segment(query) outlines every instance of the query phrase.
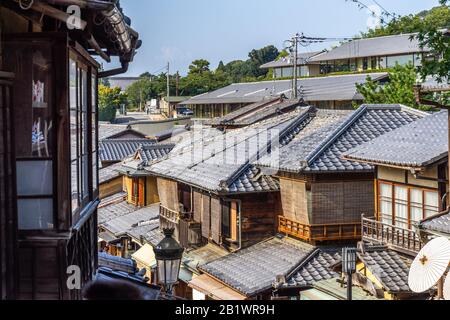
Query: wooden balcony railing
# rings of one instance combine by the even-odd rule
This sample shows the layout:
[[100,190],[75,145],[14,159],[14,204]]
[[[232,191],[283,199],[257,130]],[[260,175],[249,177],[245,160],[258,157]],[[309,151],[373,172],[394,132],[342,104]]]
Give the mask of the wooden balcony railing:
[[166,220],[175,224],[178,224],[180,217],[180,213],[176,211],[172,210],[161,205],[160,206],[160,217],[164,218]]
[[290,235],[299,239],[310,242],[315,241],[326,241],[349,240],[361,240],[361,226],[360,222],[356,223],[329,224],[313,225],[307,225],[287,218],[283,216],[279,216],[278,231],[285,234]]
[[364,241],[386,245],[391,248],[411,255],[415,255],[420,251],[424,244],[421,240],[419,236],[415,231],[398,227],[393,225],[381,222],[373,218],[365,218],[363,215],[362,220],[362,236]]

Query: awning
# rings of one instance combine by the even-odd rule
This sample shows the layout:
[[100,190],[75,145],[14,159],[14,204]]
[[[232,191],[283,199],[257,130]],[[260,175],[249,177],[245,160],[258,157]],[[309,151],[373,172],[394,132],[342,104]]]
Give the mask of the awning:
[[139,250],[132,254],[132,258],[137,262],[143,265],[150,270],[154,267],[156,266],[156,260],[152,245],[146,244],[139,249]]
[[98,235],[98,242],[104,242],[102,241],[109,243],[119,240],[115,236],[107,232],[103,232]]
[[207,275],[203,274],[194,278],[190,281],[188,285],[192,288],[216,300],[247,300],[247,297],[235,291]]

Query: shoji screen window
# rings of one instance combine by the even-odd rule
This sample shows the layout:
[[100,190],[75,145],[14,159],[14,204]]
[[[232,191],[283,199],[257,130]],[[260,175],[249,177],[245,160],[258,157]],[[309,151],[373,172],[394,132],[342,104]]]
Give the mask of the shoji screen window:
[[380,182],[379,185],[379,217],[383,223],[392,224],[398,227],[407,229],[412,227],[419,222],[424,219],[439,212],[439,195],[437,191],[402,185]]

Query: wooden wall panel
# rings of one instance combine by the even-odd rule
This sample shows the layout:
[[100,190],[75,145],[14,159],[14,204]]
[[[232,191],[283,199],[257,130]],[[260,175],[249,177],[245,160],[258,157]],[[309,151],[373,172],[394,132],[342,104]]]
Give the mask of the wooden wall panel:
[[119,177],[115,179],[105,183],[100,184],[99,189],[99,195],[100,199],[119,193],[123,190],[123,181],[122,177]]
[[202,221],[201,217],[202,217],[203,204],[202,201],[202,195],[201,193],[197,191],[193,191],[193,203],[194,221],[201,223]]
[[265,194],[260,194],[246,195],[241,197],[241,211],[242,245],[245,247],[261,241],[276,234],[277,230],[277,219],[280,214],[281,216],[281,208],[280,193],[267,193]]
[[360,221],[361,217],[363,213],[369,216],[373,215],[374,209],[374,193],[372,181],[347,181],[343,182],[323,183],[312,183],[312,203],[311,224],[351,223]]
[[157,179],[154,177],[146,177],[146,199],[147,201],[146,206],[161,202],[160,201],[159,194],[158,195]]
[[306,187],[306,182],[280,178],[281,194],[281,199],[283,214],[286,218],[304,223],[306,224],[309,223],[308,208],[307,194]]
[[220,244],[221,242],[221,235],[222,219],[221,221],[222,215],[222,209],[221,202],[219,198],[211,198],[211,236],[213,240],[216,244]]
[[157,182],[158,192],[161,203],[161,205],[171,210],[179,212],[178,186],[176,182],[161,178],[157,178]]
[[209,196],[203,195],[202,200],[203,198],[202,205],[203,203],[201,222],[202,220],[202,224],[201,228],[202,232],[202,236],[208,239],[210,238],[210,222],[211,224],[210,217],[211,199]]

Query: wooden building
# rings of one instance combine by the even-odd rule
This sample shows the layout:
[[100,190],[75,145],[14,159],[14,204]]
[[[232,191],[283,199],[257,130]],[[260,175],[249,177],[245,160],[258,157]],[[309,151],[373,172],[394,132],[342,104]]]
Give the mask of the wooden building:
[[[96,214],[98,202],[97,85],[98,78],[126,71],[128,63],[132,60],[139,42],[137,33],[128,26],[118,4],[110,2],[85,1],[79,19],[72,20],[66,10],[67,4],[79,4],[79,1],[33,1],[27,9],[14,0],[5,0],[0,3],[0,23],[2,27],[0,41],[0,70],[8,73],[1,72],[1,106],[2,152],[5,156],[1,163],[2,181],[0,192],[6,192],[2,197],[0,231],[2,280],[1,284],[2,298],[17,299],[80,299],[80,288],[69,288],[66,283],[68,266],[78,266],[80,271],[81,288],[91,279],[97,267],[97,239]],[[119,56],[122,63],[121,69],[99,72],[100,65],[92,58],[91,54],[100,56],[109,62],[112,55]],[[94,19],[99,19],[110,28],[110,34],[106,35],[104,26],[95,24]]]
[[[201,246],[206,243],[211,242],[230,250],[239,250],[266,239],[276,234],[277,217],[281,212],[278,181],[263,169],[259,169],[253,164],[259,154],[263,154],[271,143],[286,143],[302,130],[314,116],[315,108],[306,107],[295,111],[264,120],[243,129],[237,129],[224,134],[215,136],[177,147],[170,153],[168,158],[144,168],[151,175],[157,176],[158,190],[161,203],[161,227],[172,227],[176,229],[175,236],[182,245],[187,248]],[[202,132],[194,132],[192,136],[201,136]],[[273,134],[268,141],[269,132]]]
[[[410,108],[398,105],[363,105],[357,110],[342,118],[327,124],[319,124],[313,132],[305,132],[299,135],[287,145],[280,148],[279,164],[272,165],[278,172],[283,213],[279,216],[278,231],[312,243],[332,241],[356,241],[361,239],[361,215],[373,216],[375,211],[373,183],[374,179],[374,166],[352,161],[347,161],[341,158],[344,152],[361,144],[423,117],[428,114]],[[270,166],[263,158],[260,166]]]
[[[235,83],[220,89],[193,97],[183,103],[194,112],[194,118],[210,119],[223,117],[231,113],[253,104],[266,102],[284,96],[288,98],[293,98],[292,91],[292,80],[278,80],[276,81],[266,81],[246,83]],[[353,103],[362,103],[364,97],[357,92],[356,83],[362,84],[366,82],[369,75],[373,81],[383,83],[389,80],[389,74],[385,72],[362,74],[355,74],[302,78],[298,79],[298,97],[308,105],[323,109],[346,110],[353,110]]]
[[421,222],[437,215],[448,207],[448,114],[446,110],[428,116],[409,125],[382,136],[345,154],[345,158],[374,165],[376,169],[374,184],[374,191],[376,203],[374,217],[368,215],[363,221],[363,239],[369,242],[382,243],[413,256],[419,251],[423,244],[422,240],[416,232],[417,225]]

